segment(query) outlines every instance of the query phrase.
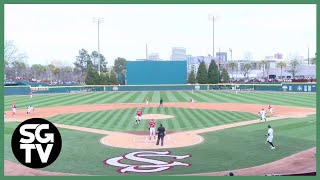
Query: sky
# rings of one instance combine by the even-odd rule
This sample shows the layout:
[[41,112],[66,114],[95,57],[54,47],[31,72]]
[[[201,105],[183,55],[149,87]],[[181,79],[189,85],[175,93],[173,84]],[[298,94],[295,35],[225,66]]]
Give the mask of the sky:
[[85,4],[41,5],[30,4],[26,5],[6,4],[5,9],[5,40],[12,40],[17,47],[19,51],[27,54],[29,64],[47,64],[53,61],[61,61],[66,65],[70,65],[75,61],[80,49],[84,48],[90,53],[98,49],[98,26],[93,21],[93,17],[103,17],[104,21],[100,26],[100,52],[105,56],[109,66],[113,64],[116,57],[122,57],[128,60],[144,59],[146,55],[146,44],[148,44],[148,53],[159,53],[161,59],[169,60],[172,52],[172,47],[185,47],[188,54],[195,56],[206,56],[212,53],[213,22],[208,19],[209,14],[213,14],[216,18],[214,24],[215,52],[228,52],[228,59],[230,59],[230,47],[232,51],[232,59],[243,59],[246,54],[250,53],[255,60],[262,60],[266,56],[271,56],[277,53],[282,53],[285,57],[300,56],[307,58],[309,45],[310,57],[314,57],[316,50],[316,5],[197,5],[193,4],[187,5],[182,4],[176,5],[157,5],[95,4],[89,5]]

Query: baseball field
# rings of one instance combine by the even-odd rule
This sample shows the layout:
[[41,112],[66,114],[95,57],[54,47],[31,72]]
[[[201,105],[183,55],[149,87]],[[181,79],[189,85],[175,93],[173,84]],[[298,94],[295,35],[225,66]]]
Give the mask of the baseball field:
[[[5,141],[5,175],[155,175],[223,175],[227,172],[231,171],[238,175],[292,174],[316,171],[316,159],[315,155],[316,137],[316,93],[256,92],[212,91],[145,91],[143,92],[93,92],[69,94],[48,94],[28,96],[6,96],[4,104],[6,113],[4,135]],[[57,160],[49,166],[40,170],[29,169],[19,164],[11,150],[11,135],[20,122],[31,117],[40,117],[51,121],[58,127],[62,137],[62,150]],[[161,122],[168,132],[164,139],[164,146],[157,146],[155,138],[149,139],[148,121],[155,119],[157,128]],[[276,148],[272,149],[265,143],[268,124],[274,129],[274,144]],[[140,125],[134,123],[135,113],[139,107],[144,111]],[[260,122],[258,113],[263,107],[267,112],[267,122]],[[17,115],[13,120],[10,110],[12,102],[17,104]],[[32,115],[26,116],[26,109],[31,104],[34,108]],[[160,98],[164,100],[164,107],[158,107]],[[270,114],[268,110],[269,103],[273,108],[274,114]],[[148,95],[150,104],[145,106],[145,99]],[[189,102],[190,98],[194,99],[194,103]]]

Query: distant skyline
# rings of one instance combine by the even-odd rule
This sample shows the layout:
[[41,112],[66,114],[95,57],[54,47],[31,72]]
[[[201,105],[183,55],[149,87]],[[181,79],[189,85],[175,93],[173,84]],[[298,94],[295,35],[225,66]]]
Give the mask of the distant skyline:
[[85,5],[68,4],[58,5],[25,5],[5,4],[5,40],[13,40],[19,51],[28,54],[28,64],[46,64],[52,61],[61,61],[68,65],[73,64],[80,49],[84,48],[90,53],[97,50],[97,25],[93,23],[93,17],[104,17],[104,23],[100,25],[100,52],[105,56],[109,67],[118,56],[130,60],[143,59],[147,56],[145,50],[148,43],[148,53],[159,53],[160,59],[169,60],[173,47],[185,47],[188,54],[195,56],[206,56],[212,53],[212,21],[208,20],[208,14],[215,14],[218,18],[215,23],[215,53],[219,51],[228,53],[228,59],[230,59],[229,47],[233,50],[232,59],[243,59],[246,53],[251,52],[253,60],[261,60],[266,56],[272,56],[277,53],[283,53],[285,58],[289,56],[303,56],[307,58],[309,45],[310,57],[314,57],[316,50],[316,5],[207,5],[199,5],[195,4],[185,5],[181,4],[175,5],[143,5],[109,4],[103,5],[99,4]]

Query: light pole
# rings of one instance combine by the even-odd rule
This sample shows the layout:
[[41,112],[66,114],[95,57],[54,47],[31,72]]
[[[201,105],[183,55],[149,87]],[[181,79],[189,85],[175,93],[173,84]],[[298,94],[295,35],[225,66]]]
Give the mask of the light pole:
[[212,31],[213,29],[212,33],[213,32],[212,38],[212,42],[213,46],[212,45],[213,50],[212,48],[213,52],[212,51],[213,58],[215,56],[214,51],[214,23],[216,19],[217,21],[217,16],[216,18],[213,14],[209,14],[208,16],[208,20],[212,21],[213,25],[212,23],[213,27]]
[[100,17],[94,17],[93,19],[93,23],[97,23],[98,27],[98,57],[99,55],[98,59],[99,57],[98,62],[98,72],[100,76],[100,63],[101,59],[100,54],[100,49],[99,34],[99,30],[100,24],[104,22],[104,18]]

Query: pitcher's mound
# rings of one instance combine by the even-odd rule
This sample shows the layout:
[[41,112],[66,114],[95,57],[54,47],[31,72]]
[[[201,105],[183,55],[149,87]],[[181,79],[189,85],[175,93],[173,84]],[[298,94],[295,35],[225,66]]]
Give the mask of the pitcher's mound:
[[175,117],[174,116],[162,114],[144,114],[146,115],[142,115],[142,120],[147,119],[156,119],[154,120],[159,119],[167,119]]

